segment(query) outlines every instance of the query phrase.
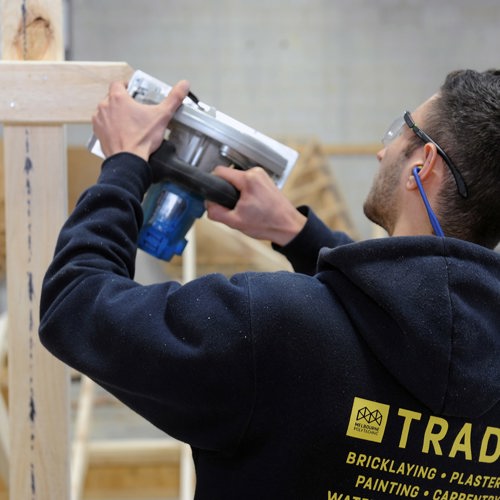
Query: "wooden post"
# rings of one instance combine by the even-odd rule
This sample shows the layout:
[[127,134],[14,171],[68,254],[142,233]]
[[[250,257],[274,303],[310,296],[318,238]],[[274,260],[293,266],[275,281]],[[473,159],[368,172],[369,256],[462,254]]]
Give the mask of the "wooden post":
[[[39,309],[40,287],[44,269],[50,260],[52,244],[67,211],[65,189],[48,189],[52,181],[59,186],[66,178],[65,139],[63,125],[49,127],[13,125],[4,127],[5,155],[5,183],[7,262],[7,301],[10,319],[9,360],[9,420],[16,425],[10,425],[10,499],[68,499],[69,477],[67,460],[69,441],[69,378],[65,367],[40,348],[37,334]],[[4,59],[21,60],[59,60],[63,59],[62,26],[62,6],[60,1],[4,1],[2,14],[3,28],[2,52]]]
[[10,450],[10,497],[17,499],[67,499],[68,483],[67,461],[69,441],[69,380],[67,369],[40,346],[38,339],[38,303],[44,270],[49,263],[57,230],[62,223],[66,209],[65,189],[49,189],[49,184],[55,181],[54,186],[60,186],[65,174],[64,137],[60,126],[44,127],[5,126],[4,130],[6,174],[7,293],[9,321],[9,386]]
[[27,62],[32,61],[59,61],[63,58],[62,25],[62,2],[58,0],[2,0],[2,52],[4,59],[23,62],[0,63],[0,121],[4,123],[7,256],[7,296],[9,320],[9,401],[10,439],[10,498],[17,500],[67,500],[69,496],[69,371],[40,346],[37,334],[41,280],[52,255],[56,236],[67,214],[67,184],[65,123],[88,122],[97,102],[106,94],[108,82],[114,79],[127,79],[131,69],[124,64],[114,65]]
[[78,410],[74,428],[74,436],[72,450],[70,492],[70,500],[79,500],[83,498],[85,477],[88,466],[88,454],[89,434],[91,427],[92,412],[95,395],[95,385],[93,381],[86,376],[82,376],[78,406]]

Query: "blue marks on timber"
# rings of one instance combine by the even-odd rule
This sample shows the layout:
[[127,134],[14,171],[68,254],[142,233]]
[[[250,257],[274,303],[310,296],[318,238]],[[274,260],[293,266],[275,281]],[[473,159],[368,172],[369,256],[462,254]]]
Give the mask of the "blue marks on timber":
[[29,301],[32,302],[33,302],[34,292],[33,279],[33,275],[32,271],[27,273],[28,277],[28,293]]
[[27,13],[26,0],[23,0],[21,7],[22,18],[23,36],[23,59],[26,60],[28,54],[27,35]]
[[31,488],[32,498],[35,498],[36,494],[36,484],[35,467],[33,463],[32,463],[30,468],[31,470],[30,476],[31,478]]
[[[26,175],[26,191],[29,197],[30,194],[31,196],[31,182],[29,176],[29,175],[33,169],[33,164],[31,159],[28,155],[25,160],[24,171]],[[31,202],[29,198],[28,199],[28,206],[30,206]]]
[[28,156],[27,156],[25,161],[24,170],[26,177],[25,184],[26,192],[28,196],[27,202],[28,214],[29,218],[31,215],[31,198],[30,198],[32,190],[31,181],[29,175],[33,169],[33,164],[30,157]]
[[31,222],[31,217],[32,213],[31,210],[32,202],[31,198],[32,190],[30,175],[34,169],[32,160],[30,156],[30,134],[29,129],[25,129],[25,151],[26,155],[24,165],[25,180],[26,196],[27,196],[26,200],[26,206],[28,222],[27,241],[29,253],[29,260],[31,263],[32,249],[32,236],[31,231],[32,227]]
[[27,156],[25,162],[24,170],[27,174],[32,170],[33,166],[31,159],[29,156]]
[[[35,352],[34,327],[34,303],[35,295],[34,276],[30,267],[32,263],[32,186],[30,177],[34,169],[34,166],[30,154],[30,128],[25,128],[25,157],[24,166],[25,184],[27,227],[28,266],[27,275],[27,293],[29,301],[28,315],[29,327],[28,352],[29,352],[29,392],[28,415],[30,422],[31,429],[30,438],[30,448],[33,458],[36,452],[36,424],[35,420],[37,415],[34,379],[34,356]],[[31,500],[36,500],[37,496],[36,485],[36,461],[32,458],[30,467]],[[26,21],[26,5],[24,0],[22,8],[24,28]],[[27,51],[25,47],[25,56]]]
[[30,398],[30,404],[29,402],[30,410],[29,414],[30,420],[33,424],[35,421],[36,412],[35,403],[33,396],[33,394]]

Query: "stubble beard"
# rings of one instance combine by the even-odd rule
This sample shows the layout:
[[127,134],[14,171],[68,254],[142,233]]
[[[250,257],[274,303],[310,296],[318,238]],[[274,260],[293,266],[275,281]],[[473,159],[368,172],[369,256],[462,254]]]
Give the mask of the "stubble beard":
[[374,223],[380,226],[390,235],[394,230],[397,214],[397,190],[400,174],[399,161],[394,161],[390,164],[383,166],[378,174],[375,178],[363,206],[364,213],[367,218]]

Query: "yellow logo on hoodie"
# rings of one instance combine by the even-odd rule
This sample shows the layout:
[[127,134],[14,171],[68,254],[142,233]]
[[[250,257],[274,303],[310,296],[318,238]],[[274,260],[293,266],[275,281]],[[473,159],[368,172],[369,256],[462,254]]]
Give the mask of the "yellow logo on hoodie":
[[349,423],[346,435],[354,438],[381,443],[383,439],[389,413],[390,406],[361,398],[355,397],[354,400]]

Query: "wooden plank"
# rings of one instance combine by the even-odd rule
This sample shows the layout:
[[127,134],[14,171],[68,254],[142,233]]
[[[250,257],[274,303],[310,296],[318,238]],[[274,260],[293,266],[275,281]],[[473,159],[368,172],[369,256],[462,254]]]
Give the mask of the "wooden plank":
[[[9,484],[9,468],[10,446],[10,437],[8,413],[6,402],[3,392],[0,392],[0,476],[3,482],[7,485]],[[0,316],[0,367],[2,367],[0,382],[1,385],[6,384],[7,386],[8,380],[2,380],[4,375],[3,370],[3,366],[7,366],[8,336],[8,322],[7,313],[5,310]]]
[[90,467],[85,486],[85,500],[139,500],[179,500],[179,468],[177,463],[165,461],[155,466],[151,465],[144,466],[140,465],[126,466],[106,465],[96,468]]
[[88,467],[88,445],[95,391],[95,383],[89,378],[83,375],[81,379],[80,395],[78,401],[78,407],[74,426],[71,465],[70,496],[71,500],[79,500],[83,498],[84,483]]
[[382,144],[323,144],[321,147],[323,154],[329,156],[375,156],[378,151],[382,148]]
[[0,281],[3,281],[5,278],[5,271],[6,273],[5,264],[6,255],[5,252],[5,199],[4,195],[5,191],[4,186],[4,166],[3,162],[4,154],[4,146],[3,141],[0,141]]
[[113,63],[107,62],[10,62],[2,61],[0,65],[0,122],[8,123],[45,124],[74,123],[89,123],[98,103],[107,94],[109,83],[116,80],[127,81],[133,71],[128,64],[120,62]]
[[67,500],[69,489],[68,453],[69,449],[69,378],[66,368],[39,344],[38,333],[39,300],[42,279],[53,253],[54,241],[66,215],[67,197],[65,187],[66,171],[65,134],[63,126],[35,127],[5,126],[4,130],[6,170],[5,174],[6,202],[7,267],[9,328],[9,406],[11,444],[10,497],[17,500],[34,500],[38,499]]
[[[69,378],[67,368],[41,347],[38,338],[39,299],[42,278],[53,252],[53,244],[67,211],[66,190],[59,187],[66,176],[65,133],[62,125],[50,127],[21,127],[17,126],[4,126],[5,153],[5,188],[7,251],[7,296],[9,320],[9,382],[10,456],[9,497],[16,500],[67,499],[69,491],[69,468],[67,462],[69,442]],[[61,60],[63,56],[62,25],[62,0],[2,0],[2,53],[4,59],[21,60]],[[37,102],[44,102],[39,92]],[[33,82],[36,89],[40,86],[39,82]]]
[[163,439],[131,439],[95,440],[88,443],[89,462],[92,467],[99,467],[109,465],[123,465],[132,466],[161,464],[167,462],[172,462],[179,463],[179,457],[183,444],[172,438],[165,438]]
[[126,439],[89,442],[89,467],[85,483],[85,498],[91,499],[118,498],[122,499],[129,498],[148,498],[162,500],[169,498],[179,499],[182,488],[180,484],[180,443],[170,438],[164,439]]
[[3,0],[1,4],[2,10],[2,49],[3,59],[12,60],[63,60],[64,46],[62,38],[62,2],[58,0]]

